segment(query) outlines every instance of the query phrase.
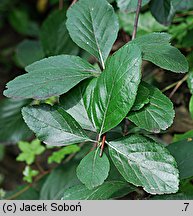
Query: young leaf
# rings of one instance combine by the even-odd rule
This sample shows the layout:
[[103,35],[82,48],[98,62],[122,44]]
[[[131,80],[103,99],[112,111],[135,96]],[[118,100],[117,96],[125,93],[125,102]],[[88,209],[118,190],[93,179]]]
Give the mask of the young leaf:
[[193,176],[193,156],[192,158],[193,152],[193,142],[191,138],[189,141],[185,140],[173,143],[167,146],[167,148],[170,152],[175,158],[177,162],[180,175],[180,179],[186,179]]
[[150,9],[152,14],[156,19],[159,22],[164,25],[168,25],[171,24],[173,18],[175,14],[175,9],[172,3],[172,0],[152,0],[150,4]]
[[69,31],[70,35],[74,42],[78,44],[82,48],[89,52],[91,54],[98,58],[104,68],[105,62],[108,56],[113,44],[117,38],[117,34],[119,29],[118,20],[115,14],[112,6],[105,0],[80,0],[69,9],[67,13],[67,22],[66,24]]
[[93,125],[88,116],[84,103],[83,99],[84,91],[84,85],[87,85],[87,79],[86,82],[81,83],[77,86],[65,94],[60,97],[60,103],[62,107],[67,112],[80,124],[82,128],[88,130],[92,131],[96,131]]
[[[126,11],[131,12],[136,11],[137,7],[138,1],[134,0],[116,0],[119,8],[120,8],[121,11]],[[142,0],[142,6],[146,5],[150,0]]]
[[153,34],[148,34],[135,39],[132,43],[133,43],[137,44],[140,48],[142,52],[143,59],[151,62],[164,69],[172,71],[178,73],[184,73],[188,71],[188,63],[184,55],[182,55],[180,51],[176,48],[171,46],[170,43],[171,38],[169,34],[165,33],[151,33]]
[[39,173],[39,171],[37,170],[33,170],[31,167],[27,166],[26,166],[23,172],[24,178],[23,176],[23,180],[27,181],[28,183],[32,183],[33,179],[33,177],[37,176]]
[[70,36],[66,27],[66,12],[63,10],[56,10],[48,16],[48,17],[44,22],[41,29],[40,36],[41,41],[44,51],[47,56],[63,54],[70,54],[74,55],[78,54],[79,49],[77,45],[71,40]]
[[155,194],[174,193],[178,191],[178,186],[179,182],[178,177],[179,177],[176,163],[174,159],[167,150],[167,149],[157,143],[153,140],[149,138],[144,137],[140,135],[130,135],[130,136],[108,143],[109,147],[110,155],[115,165],[119,171],[128,182],[133,184],[137,186],[142,186],[147,193]]
[[16,159],[18,161],[24,161],[29,165],[31,165],[35,160],[36,155],[40,155],[41,154],[45,151],[45,147],[41,145],[41,142],[37,139],[36,139],[31,142],[32,143],[20,141],[18,144],[19,149],[22,151]]
[[172,141],[175,142],[186,140],[192,140],[193,138],[193,130],[190,130],[185,133],[181,134],[174,134],[173,139]]
[[127,183],[123,181],[108,181],[106,182],[100,186],[91,190],[90,190],[83,185],[77,185],[70,188],[65,191],[63,196],[63,200],[101,200],[114,199],[120,197],[121,197],[134,191],[134,188],[130,185]]
[[94,67],[84,60],[77,56],[60,55],[58,56],[50,57],[36,62],[26,67],[26,71],[30,73],[28,73],[18,77],[7,84],[8,89],[4,91],[4,95],[8,97],[17,98],[24,98],[45,99],[54,96],[60,95],[67,92],[81,81],[92,76],[94,76],[97,72]]
[[[94,90],[91,87],[91,94],[89,90],[84,93],[88,94],[89,92],[89,96],[84,96],[88,99],[85,101],[88,114],[100,135],[106,132],[114,127],[120,123],[124,119],[134,103],[137,93],[138,86],[140,82],[141,74],[141,53],[139,49],[136,45],[131,44],[127,44],[119,50],[108,60],[106,64],[106,68],[97,80]],[[88,101],[89,97],[92,101]]]
[[29,128],[36,133],[37,137],[41,140],[46,144],[50,145],[59,146],[68,145],[82,142],[90,140],[84,132],[83,130],[77,122],[67,113],[61,108],[57,107],[52,107],[48,105],[44,105],[40,106],[26,107],[22,109],[22,114],[25,121]]
[[151,132],[158,133],[162,130],[166,130],[172,124],[174,117],[175,113],[174,112],[173,105],[169,98],[168,98],[158,89],[144,82],[141,84],[148,88],[150,92],[149,99],[150,102],[147,104],[141,109],[137,111],[130,111],[127,117],[131,121],[139,127],[146,130]]
[[189,110],[192,118],[193,120],[193,94],[190,99],[189,106]]
[[56,163],[60,164],[65,157],[66,155],[73,154],[79,151],[80,151],[80,147],[77,145],[72,145],[64,147],[59,150],[52,153],[53,154],[49,156],[48,159],[48,164],[55,162]]
[[107,157],[103,152],[103,157],[99,157],[98,150],[91,152],[84,157],[77,168],[77,176],[82,183],[90,190],[102,184],[103,184],[104,180],[108,177],[108,174],[110,169],[110,165],[109,161]]
[[3,143],[16,143],[21,140],[24,140],[32,136],[32,132],[28,128],[23,120],[21,113],[21,108],[27,105],[32,101],[28,100],[18,100],[6,99],[2,99],[0,105],[0,142]]
[[132,108],[132,111],[136,111],[141,109],[142,108],[147,104],[148,104],[150,100],[149,99],[150,92],[148,88],[142,83],[141,85],[140,83],[138,90],[136,98],[134,104]]

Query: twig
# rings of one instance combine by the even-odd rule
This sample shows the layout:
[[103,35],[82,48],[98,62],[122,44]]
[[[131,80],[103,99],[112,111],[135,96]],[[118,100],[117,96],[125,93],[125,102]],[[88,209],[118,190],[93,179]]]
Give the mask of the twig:
[[178,81],[175,87],[171,93],[170,92],[169,98],[171,98],[182,84],[183,84],[184,80],[185,82],[188,77],[188,75],[184,76],[180,81]]
[[106,138],[106,132],[104,135],[103,133],[102,140],[100,153],[100,157],[102,157],[104,149]]
[[59,10],[62,10],[64,6],[64,0],[59,0]]
[[133,32],[132,35],[132,40],[135,39],[137,33],[137,29],[138,25],[139,15],[142,3],[142,0],[138,0],[137,10],[136,11],[136,15],[135,19]]
[[70,6],[70,7],[76,3],[77,1],[78,0],[73,0]]

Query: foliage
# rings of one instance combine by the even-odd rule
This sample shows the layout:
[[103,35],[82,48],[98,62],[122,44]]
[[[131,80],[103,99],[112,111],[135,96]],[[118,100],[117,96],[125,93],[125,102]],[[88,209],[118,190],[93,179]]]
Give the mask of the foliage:
[[[175,134],[171,145],[163,145],[162,138],[173,123],[175,115],[175,105],[169,97],[153,82],[145,76],[146,70],[145,63],[159,71],[167,71],[168,77],[183,77],[180,84],[187,80],[190,93],[193,94],[193,76],[191,63],[193,54],[186,55],[193,45],[191,41],[193,26],[192,15],[187,12],[193,7],[192,1],[160,0],[142,0],[142,12],[139,17],[137,38],[132,34],[137,10],[137,1],[125,0],[108,1],[104,0],[80,0],[72,5],[64,2],[64,7],[60,10],[51,10],[46,18],[44,12],[49,5],[38,3],[37,8],[45,17],[40,27],[39,19],[36,23],[28,7],[27,12],[20,7],[14,7],[7,16],[5,12],[0,13],[3,17],[2,26],[6,19],[17,34],[22,35],[23,39],[15,48],[16,52],[13,61],[19,68],[26,71],[7,83],[4,95],[10,99],[4,99],[0,106],[0,142],[8,144],[18,143],[18,147],[21,152],[16,159],[25,165],[23,172],[23,180],[29,183],[24,190],[27,197],[38,199],[112,199],[123,198],[133,192],[137,193],[140,189],[148,193],[152,199],[176,199],[193,197],[188,188],[192,188],[189,178],[193,177],[192,156],[193,152],[192,141],[193,134],[192,130],[182,134]],[[193,118],[193,95],[189,101],[189,112]],[[0,4],[4,11],[8,10],[9,4]],[[54,9],[58,2],[53,1],[49,3]],[[184,11],[185,15],[179,17],[174,15]],[[9,193],[4,196],[16,198],[14,194]],[[7,68],[6,57],[7,49],[3,62]],[[19,187],[15,192],[17,199],[17,192],[24,189]],[[32,131],[37,139],[30,141],[33,136]],[[4,158],[4,153],[0,156],[0,160]],[[125,38],[121,43],[120,37]],[[182,48],[183,53],[177,48]],[[37,184],[38,188],[33,187]]]

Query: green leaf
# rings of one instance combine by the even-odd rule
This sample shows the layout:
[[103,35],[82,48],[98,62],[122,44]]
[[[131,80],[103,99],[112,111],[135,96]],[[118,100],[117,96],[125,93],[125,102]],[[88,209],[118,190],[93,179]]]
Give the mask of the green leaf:
[[193,71],[190,71],[188,74],[188,79],[187,80],[188,86],[190,90],[191,94],[193,94]]
[[16,159],[18,161],[24,161],[29,165],[31,165],[35,160],[36,155],[40,155],[41,154],[45,151],[45,147],[41,145],[41,143],[37,138],[35,141],[34,139],[31,143],[27,142],[20,141],[18,144],[19,149],[22,151]]
[[171,46],[170,44],[170,40],[171,38],[169,34],[165,33],[151,33],[153,34],[148,34],[135,39],[132,43],[134,43],[138,45],[139,46],[141,50],[143,55],[143,59],[149,61],[162,68],[168,70],[178,73],[184,73],[188,71],[188,63],[184,55],[182,55],[180,51],[176,48]]
[[[98,132],[99,132],[99,136],[104,133],[108,131],[119,124],[126,116],[129,111],[133,105],[137,94],[137,91],[141,76],[141,53],[139,49],[136,45],[131,44],[127,44],[122,48],[117,51],[106,63],[106,68],[97,80],[95,88],[85,92],[85,94],[89,94],[89,96],[84,96],[88,99],[85,101],[88,114]],[[91,101],[88,100],[90,97]]]
[[65,157],[66,155],[73,154],[79,151],[80,151],[80,147],[77,145],[72,145],[64,147],[57,151],[53,152],[51,156],[48,157],[48,164],[55,162],[56,163],[60,164]]
[[179,177],[176,163],[174,159],[167,150],[167,149],[153,140],[149,138],[144,137],[140,135],[130,135],[130,136],[114,141],[108,143],[109,147],[110,155],[115,165],[119,171],[127,181],[137,186],[142,186],[147,193],[155,194],[174,193],[178,191],[178,186],[179,182],[178,177]]
[[66,112],[61,108],[59,107],[52,107],[48,105],[44,105],[40,106],[26,107],[22,109],[22,114],[25,121],[29,128],[36,133],[37,137],[41,140],[46,144],[56,146],[60,146],[73,144],[87,141],[91,141],[90,140],[84,132],[83,130],[77,122]]
[[84,103],[83,98],[85,85],[88,85],[87,79],[86,82],[81,83],[77,86],[65,94],[60,97],[60,103],[62,107],[67,112],[80,124],[82,128],[88,130],[92,131],[96,131],[93,125],[88,116]]
[[156,20],[162,24],[167,25],[171,24],[173,18],[175,14],[175,9],[173,5],[171,0],[152,0],[150,4],[150,9],[152,14],[156,19]]
[[142,108],[151,101],[149,100],[150,92],[148,88],[149,87],[147,87],[142,83],[141,85],[140,83],[138,90],[136,98],[134,104],[132,108],[132,111],[136,111],[141,109]]
[[70,36],[66,27],[66,12],[63,10],[56,10],[48,16],[48,17],[44,22],[41,29],[40,36],[41,42],[46,55],[48,56],[55,55],[64,54],[68,54],[77,55],[79,50],[78,46],[71,40]]
[[23,180],[27,181],[28,183],[32,183],[33,181],[33,177],[37,176],[39,173],[40,172],[36,170],[32,170],[29,166],[26,166],[23,172],[24,178],[23,176]]
[[193,117],[193,96],[192,94],[189,104],[189,109],[192,119]]
[[50,57],[36,62],[26,67],[26,71],[29,72],[16,78],[8,83],[7,86],[8,89],[4,91],[4,95],[8,97],[17,98],[24,98],[45,99],[54,96],[60,95],[67,92],[81,81],[85,79],[95,75],[97,72],[94,67],[84,60],[77,56],[61,55],[58,56]]
[[78,164],[77,162],[73,161],[71,161],[71,162],[64,165],[62,165],[54,169],[53,170],[48,177],[41,190],[40,195],[40,200],[61,200],[61,199],[63,196],[64,191],[68,188],[80,183],[76,175],[76,168]]
[[83,185],[78,185],[70,188],[65,191],[63,196],[63,200],[101,200],[114,199],[118,197],[121,197],[129,193],[134,191],[134,189],[127,183],[123,181],[110,181],[106,182],[100,186],[94,189],[90,190]]
[[[137,7],[138,1],[134,0],[116,0],[119,8],[120,8],[121,11],[126,11],[131,12],[136,11]],[[149,3],[150,0],[142,0],[142,6],[143,6]]]
[[80,0],[75,4],[68,10],[67,15],[68,19],[66,24],[69,31],[70,35],[74,42],[94,56],[98,59],[104,68],[105,66],[105,62],[117,37],[117,34],[119,29],[118,20],[115,14],[112,6],[105,0]]
[[20,43],[17,47],[16,51],[17,59],[19,63],[22,67],[26,67],[27,65],[32,64],[32,63],[41,59],[44,57],[44,54],[41,46],[39,42],[40,41],[30,40],[24,40],[24,41]]
[[30,100],[20,100],[18,101],[10,99],[2,99],[0,105],[0,142],[3,143],[16,143],[21,140],[25,140],[31,136],[33,136],[31,132],[28,128],[23,120],[21,113],[21,108],[24,106],[28,105],[30,102]]
[[173,141],[174,142],[185,140],[191,140],[193,137],[193,130],[191,130],[183,134],[174,134]]
[[177,0],[171,0],[172,3],[174,8],[175,8],[176,11],[187,10],[189,10],[193,8],[193,1],[191,0],[185,0],[181,1]]
[[192,139],[188,140],[185,140],[173,143],[167,146],[168,149],[172,155],[173,155],[177,162],[179,171],[180,173],[180,179],[185,179],[193,176],[193,156],[192,158],[193,152],[193,143]]
[[108,175],[110,168],[110,164],[108,159],[106,155],[104,153],[102,157],[99,156],[98,151],[98,150],[91,152],[84,157],[77,168],[77,176],[82,183],[90,190],[102,184],[103,184],[104,180],[108,177]]
[[[140,13],[138,24],[137,36],[142,36],[145,34],[151,33],[154,32],[160,32],[168,29],[164,26],[158,23],[149,11],[141,14]],[[133,26],[135,19],[136,13],[128,13],[120,12],[118,13],[119,19],[120,27],[124,29],[125,31],[131,35],[132,35],[133,30]]]
[[175,113],[174,112],[173,105],[169,98],[168,98],[158,89],[144,82],[141,84],[148,88],[150,92],[149,99],[150,102],[147,104],[141,109],[137,111],[133,111],[128,114],[128,119],[141,128],[151,132],[158,133],[162,130],[166,130],[173,122],[174,117]]

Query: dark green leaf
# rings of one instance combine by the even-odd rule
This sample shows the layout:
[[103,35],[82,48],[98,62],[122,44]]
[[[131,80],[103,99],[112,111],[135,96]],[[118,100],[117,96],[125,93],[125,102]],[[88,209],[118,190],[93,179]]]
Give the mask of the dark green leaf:
[[41,46],[39,42],[40,41],[30,40],[24,40],[24,41],[20,43],[17,47],[16,51],[17,59],[19,63],[22,67],[26,67],[27,65],[32,64],[32,63],[41,59],[44,57],[44,54]]
[[134,188],[133,188],[127,183],[123,181],[109,181],[96,188],[91,190],[87,189],[84,185],[79,185],[72,187],[68,189],[64,192],[63,200],[100,200],[115,199],[115,198],[123,196],[129,193],[134,191]]
[[68,19],[66,24],[69,31],[70,35],[74,42],[78,44],[82,48],[89,52],[91,54],[98,58],[104,68],[105,62],[111,50],[112,46],[116,39],[119,28],[118,24],[118,20],[114,12],[113,8],[107,1],[103,0],[80,0],[75,4],[68,10],[67,15]]
[[158,133],[162,130],[166,130],[172,124],[174,117],[175,113],[174,112],[173,105],[169,98],[168,98],[158,89],[144,82],[141,84],[148,88],[150,92],[149,99],[150,102],[141,109],[137,111],[133,111],[128,114],[128,119],[141,128],[151,132]]
[[110,155],[115,165],[119,171],[127,181],[137,186],[142,186],[147,193],[155,194],[174,193],[178,191],[178,186],[179,182],[178,177],[178,172],[176,163],[174,159],[167,150],[167,149],[157,143],[153,140],[149,138],[144,137],[140,135],[130,135],[130,136],[108,143],[109,147]]
[[22,109],[22,114],[25,121],[29,128],[36,133],[37,137],[45,143],[49,145],[58,146],[68,145],[82,142],[90,140],[84,132],[83,130],[77,122],[67,113],[61,108],[57,107],[52,107],[48,105],[44,105],[40,106],[26,107]]
[[[97,80],[95,88],[85,92],[89,96],[84,96],[87,98],[86,102],[86,106],[89,116],[96,128],[100,135],[108,131],[119,124],[125,117],[133,105],[137,94],[137,91],[141,76],[141,53],[139,49],[136,45],[128,44],[119,50],[107,61],[106,68]],[[88,100],[89,97],[91,101]]]
[[188,140],[185,140],[177,142],[171,144],[167,147],[168,149],[174,157],[176,159],[180,173],[180,178],[183,179],[193,176],[193,142],[191,138],[188,142]]
[[171,38],[169,34],[165,33],[151,33],[153,34],[148,34],[140,37],[134,40],[133,42],[138,45],[141,49],[143,55],[143,59],[151,62],[164,69],[172,71],[178,73],[184,73],[188,71],[188,63],[184,55],[182,55],[180,51],[176,48],[171,46],[170,43]]
[[40,195],[40,200],[61,200],[61,199],[63,196],[64,191],[68,188],[80,183],[76,175],[76,168],[78,164],[78,163],[74,161],[72,162],[71,160],[71,162],[65,165],[62,165],[56,168],[51,172],[41,190]]
[[44,22],[41,29],[41,33],[40,36],[43,48],[47,56],[63,54],[71,54],[75,55],[78,53],[79,49],[77,45],[72,41],[67,30],[66,25],[66,12],[63,10],[55,11],[51,14],[48,17]]
[[[121,9],[119,10],[131,12],[136,11],[138,2],[137,0],[116,0],[119,8]],[[149,3],[150,0],[142,0],[142,6],[143,6]]]
[[24,106],[28,105],[30,102],[30,100],[19,100],[19,101],[8,99],[3,99],[5,100],[1,100],[0,107],[0,142],[11,143],[16,143],[21,140],[25,140],[31,136],[32,134],[30,130],[28,128],[23,120],[21,113],[21,108]]
[[77,168],[77,175],[80,181],[90,190],[102,184],[103,184],[104,180],[108,177],[109,169],[110,171],[110,166],[109,161],[107,157],[104,152],[102,157],[99,156],[98,151],[98,150],[91,152],[84,157]]
[[188,10],[193,8],[193,1],[191,0],[185,0],[181,1],[177,0],[171,0],[172,3],[175,10],[177,11],[184,10]]
[[26,67],[26,71],[30,73],[28,73],[18,77],[7,84],[8,89],[4,91],[4,95],[8,97],[17,98],[24,98],[45,99],[54,96],[60,95],[67,92],[81,81],[92,76],[95,76],[97,72],[94,67],[84,60],[77,56],[60,55],[58,56],[50,57],[36,62]]
[[141,85],[140,83],[138,90],[136,98],[134,104],[132,108],[132,111],[140,110],[142,108],[147,104],[148,104],[150,100],[149,101],[150,92],[148,88],[149,87],[147,87],[142,83]]
[[173,5],[171,0],[152,0],[150,4],[150,9],[153,15],[156,19],[156,20],[162,24],[167,25],[171,24],[173,18],[175,14],[175,9]]
[[64,109],[67,112],[80,124],[82,128],[88,130],[95,131],[95,129],[92,124],[92,123],[89,118],[83,101],[84,90],[84,85],[86,85],[85,81],[76,87],[71,90],[67,93],[60,97],[60,103],[61,105]]

